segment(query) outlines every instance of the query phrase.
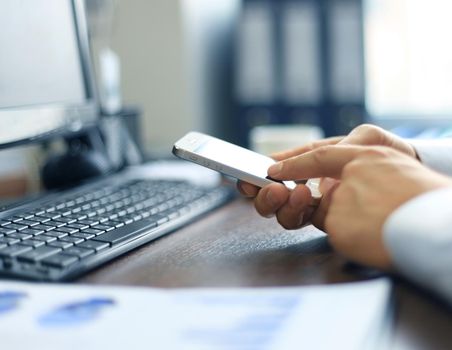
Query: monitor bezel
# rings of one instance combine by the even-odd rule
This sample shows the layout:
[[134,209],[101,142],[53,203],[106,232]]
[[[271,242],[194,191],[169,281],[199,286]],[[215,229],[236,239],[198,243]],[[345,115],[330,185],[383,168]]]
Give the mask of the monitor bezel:
[[[86,97],[83,103],[75,104],[52,103],[48,104],[17,107],[0,108],[0,120],[6,127],[0,129],[0,149],[8,148],[20,145],[47,140],[53,137],[82,133],[85,129],[92,127],[97,124],[100,112],[96,87],[93,72],[84,0],[70,0],[76,33]],[[23,130],[24,123],[37,126],[30,135]]]

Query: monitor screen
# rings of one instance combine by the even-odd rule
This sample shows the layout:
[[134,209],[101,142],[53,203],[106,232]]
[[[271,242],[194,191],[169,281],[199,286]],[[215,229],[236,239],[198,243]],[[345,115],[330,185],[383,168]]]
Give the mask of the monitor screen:
[[94,121],[96,114],[95,96],[91,78],[86,29],[84,18],[83,0],[2,0],[0,4],[0,45],[1,49],[0,62],[0,145],[5,146],[44,137],[50,134],[73,131],[81,128],[88,122]]
[[452,2],[448,0],[365,0],[364,5],[366,76],[366,104],[370,115],[377,119],[387,118],[428,120],[435,119],[452,119],[452,45],[450,45]]

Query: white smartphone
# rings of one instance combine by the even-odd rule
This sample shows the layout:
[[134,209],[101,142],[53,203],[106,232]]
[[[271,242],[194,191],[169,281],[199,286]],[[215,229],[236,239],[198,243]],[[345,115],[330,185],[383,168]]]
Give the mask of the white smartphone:
[[[230,143],[220,139],[198,132],[190,132],[174,144],[173,150],[173,154],[183,159],[193,162],[211,169],[255,185],[259,187],[263,187],[276,181],[281,182],[268,177],[267,170],[275,161],[271,158]],[[309,180],[307,184],[310,189],[313,198],[320,198],[321,195],[318,189],[318,181]],[[283,184],[290,189],[295,188],[296,183],[292,181],[284,181]]]

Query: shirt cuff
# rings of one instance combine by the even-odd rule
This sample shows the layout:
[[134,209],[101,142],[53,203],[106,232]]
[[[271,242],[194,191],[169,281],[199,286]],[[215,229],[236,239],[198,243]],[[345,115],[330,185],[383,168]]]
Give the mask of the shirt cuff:
[[444,188],[423,194],[407,202],[390,215],[383,228],[384,242],[392,258],[395,267],[403,274],[412,280],[440,294],[452,303],[452,208],[450,204],[452,200],[452,188],[444,189]]
[[434,170],[452,176],[452,139],[430,140],[418,140],[410,140],[408,141],[415,149],[422,163],[427,166]]

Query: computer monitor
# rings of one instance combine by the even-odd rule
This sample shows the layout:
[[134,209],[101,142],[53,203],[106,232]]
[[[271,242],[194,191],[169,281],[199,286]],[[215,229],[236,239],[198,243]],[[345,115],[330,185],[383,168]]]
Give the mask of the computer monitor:
[[53,136],[77,132],[97,121],[98,108],[91,67],[84,4],[83,0],[2,0],[0,6],[0,128],[0,149]]

